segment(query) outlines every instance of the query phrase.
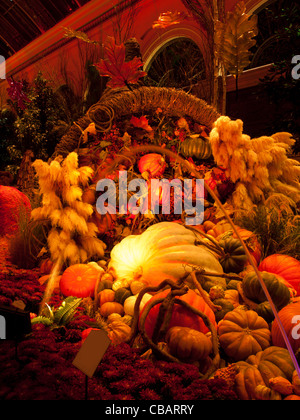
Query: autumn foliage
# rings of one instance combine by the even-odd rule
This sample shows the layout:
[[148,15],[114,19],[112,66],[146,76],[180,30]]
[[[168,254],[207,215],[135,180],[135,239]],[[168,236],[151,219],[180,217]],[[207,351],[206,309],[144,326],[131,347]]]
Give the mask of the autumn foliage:
[[121,45],[117,45],[113,37],[109,37],[105,48],[106,59],[101,59],[99,63],[95,64],[101,76],[107,76],[111,78],[107,85],[108,87],[115,88],[126,86],[128,86],[131,84],[137,83],[140,78],[145,76],[147,73],[139,69],[143,66],[143,64],[140,58],[136,57],[132,60],[127,62],[125,60],[126,52],[125,45],[122,43]]

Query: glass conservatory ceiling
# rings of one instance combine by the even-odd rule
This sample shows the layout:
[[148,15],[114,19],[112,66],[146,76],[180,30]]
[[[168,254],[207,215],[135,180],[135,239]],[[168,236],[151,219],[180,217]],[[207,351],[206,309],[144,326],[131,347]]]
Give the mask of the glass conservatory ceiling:
[[24,47],[29,43],[58,23],[76,10],[88,3],[91,0],[0,0],[0,55],[7,58]]

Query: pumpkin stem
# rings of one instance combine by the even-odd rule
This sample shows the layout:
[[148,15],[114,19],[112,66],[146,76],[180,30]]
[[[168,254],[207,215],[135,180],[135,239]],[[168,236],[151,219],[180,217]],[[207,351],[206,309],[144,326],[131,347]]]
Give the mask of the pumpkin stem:
[[179,288],[178,284],[176,284],[169,279],[167,279],[163,281],[157,286],[148,286],[142,289],[139,293],[137,298],[135,302],[133,318],[133,320],[131,328],[131,332],[126,342],[131,345],[132,345],[135,338],[138,332],[139,316],[139,309],[141,301],[143,297],[146,293],[150,293],[157,292],[164,289],[167,286],[175,288]]
[[188,290],[188,287],[184,287],[176,290],[171,290],[169,294],[166,296],[159,309],[159,313],[156,322],[152,338],[152,340],[155,344],[163,340],[169,326],[172,314],[174,304],[174,300],[176,296],[180,296],[186,294]]

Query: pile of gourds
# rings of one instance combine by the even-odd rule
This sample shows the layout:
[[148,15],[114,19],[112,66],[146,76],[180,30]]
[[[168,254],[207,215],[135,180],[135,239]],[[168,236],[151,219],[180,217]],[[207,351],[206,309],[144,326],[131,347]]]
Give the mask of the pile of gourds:
[[[91,297],[93,301],[95,312],[105,320],[106,328],[113,345],[125,341],[133,345],[146,347],[145,357],[160,357],[166,360],[197,363],[201,377],[211,377],[223,364],[236,366],[236,391],[240,399],[300,399],[299,378],[265,294],[240,242],[235,236],[229,223],[222,221],[217,224],[206,222],[201,227],[191,228],[173,222],[162,222],[152,226],[139,235],[132,235],[124,239],[112,249],[108,264],[101,266],[95,263],[81,264],[67,268],[61,276],[59,286],[63,296]],[[294,316],[300,313],[300,294],[299,261],[287,255],[272,255],[262,260],[259,242],[253,233],[237,227],[239,233],[246,244],[255,264],[260,272],[295,352],[300,349],[300,339],[292,333]]]

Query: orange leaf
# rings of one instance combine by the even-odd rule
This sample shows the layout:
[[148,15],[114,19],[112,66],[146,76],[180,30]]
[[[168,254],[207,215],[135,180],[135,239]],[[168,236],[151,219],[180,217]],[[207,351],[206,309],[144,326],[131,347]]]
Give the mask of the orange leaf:
[[107,76],[111,78],[107,85],[112,88],[127,86],[133,83],[137,83],[140,78],[145,76],[147,73],[139,69],[143,66],[143,64],[140,58],[136,57],[132,60],[128,62],[125,61],[125,44],[118,45],[115,43],[115,39],[112,37],[108,37],[108,42],[105,48],[106,59],[101,59],[99,63],[95,64],[101,76]]

